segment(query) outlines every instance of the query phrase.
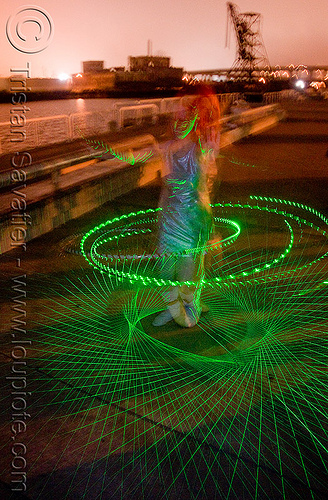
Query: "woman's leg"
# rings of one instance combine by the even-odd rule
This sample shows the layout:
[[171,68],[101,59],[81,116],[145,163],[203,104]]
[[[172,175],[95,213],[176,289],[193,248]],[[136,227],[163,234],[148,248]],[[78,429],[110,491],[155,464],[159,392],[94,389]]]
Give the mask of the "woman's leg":
[[193,285],[189,285],[185,282],[194,282],[199,280],[199,275],[201,263],[199,256],[188,254],[180,257],[177,263],[177,273],[178,281],[184,283],[179,290],[179,295],[184,307],[184,311],[183,318],[181,318],[179,324],[186,327],[192,327],[198,322],[200,314],[199,299],[200,291],[198,286]]
[[[170,287],[167,292],[163,295],[167,308],[158,315],[153,322],[153,326],[162,326],[173,319],[178,324],[183,327],[191,327],[195,325],[199,317],[193,304],[195,287],[189,287],[184,284],[182,288],[185,293],[181,298],[181,288],[177,287]],[[194,260],[192,255],[186,256],[168,256],[162,259],[160,263],[160,274],[163,279],[168,280],[177,280],[181,282],[193,280],[195,272]],[[189,307],[185,307],[185,300],[190,302]]]
[[[153,326],[162,326],[164,325],[173,319],[171,312],[169,310],[169,305],[177,300],[178,296],[178,287],[170,287],[167,291],[161,294],[166,305],[166,308],[155,318],[153,322]],[[159,258],[157,264],[158,273],[160,278],[166,280],[174,280],[175,275],[176,271],[176,259],[171,255],[166,255]]]
[[190,255],[179,262],[178,271],[180,277],[179,281],[192,281],[197,284],[194,286],[188,286],[185,284],[180,287],[180,296],[187,309],[190,309],[198,322],[199,317],[202,312],[208,312],[209,308],[200,300],[201,290],[202,287],[201,282],[204,276],[204,253],[199,253],[193,256]]

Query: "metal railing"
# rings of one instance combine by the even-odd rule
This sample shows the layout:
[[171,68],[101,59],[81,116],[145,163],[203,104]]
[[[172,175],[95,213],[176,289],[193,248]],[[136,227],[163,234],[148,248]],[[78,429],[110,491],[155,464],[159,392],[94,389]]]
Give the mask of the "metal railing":
[[[108,109],[100,112],[86,112],[38,118],[27,120],[25,126],[13,126],[9,121],[0,123],[0,154],[15,152],[71,141],[82,137],[88,137],[98,134],[104,134],[114,129],[119,130],[130,125],[138,125],[145,123],[154,124],[160,116],[173,114],[180,102],[179,97],[145,100],[131,100],[131,105],[124,102],[117,102]],[[230,105],[242,95],[238,93],[218,94],[219,103]],[[272,102],[278,102],[278,92],[271,96],[265,94],[265,102],[268,104]]]
[[141,125],[145,121],[150,119],[153,124],[157,121],[159,113],[158,105],[153,104],[142,104],[134,106],[122,106],[118,111],[118,115],[116,121],[118,130],[130,125]]

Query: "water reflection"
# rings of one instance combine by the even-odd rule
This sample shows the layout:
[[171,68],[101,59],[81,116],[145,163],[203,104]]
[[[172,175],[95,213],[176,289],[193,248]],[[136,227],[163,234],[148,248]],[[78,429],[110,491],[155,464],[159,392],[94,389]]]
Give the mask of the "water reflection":
[[[94,112],[101,112],[112,108],[117,99],[113,98],[85,99],[80,98],[76,99],[61,99],[45,101],[28,101],[28,95],[26,104],[30,109],[27,116],[27,119],[59,115],[68,115],[73,113]],[[0,103],[0,123],[4,122],[8,122],[11,110],[14,106],[10,103]],[[132,101],[135,102],[135,100],[128,99],[120,99],[120,102],[127,103]]]
[[85,112],[86,110],[86,106],[85,99],[81,98],[78,98],[76,101],[77,112]]

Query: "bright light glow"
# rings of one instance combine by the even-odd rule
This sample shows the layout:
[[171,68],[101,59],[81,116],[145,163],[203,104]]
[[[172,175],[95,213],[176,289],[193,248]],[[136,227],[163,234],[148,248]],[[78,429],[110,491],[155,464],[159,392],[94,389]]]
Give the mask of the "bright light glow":
[[80,73],[76,75],[75,74],[76,78],[81,78],[84,76]]
[[212,81],[220,82],[225,81],[227,80],[227,76],[225,75],[212,75]]
[[295,84],[295,86],[299,88],[304,89],[305,85],[304,81],[300,80],[297,80]]
[[65,73],[61,73],[60,75],[59,73],[58,79],[61,81],[65,81],[69,80],[70,76],[69,75]]

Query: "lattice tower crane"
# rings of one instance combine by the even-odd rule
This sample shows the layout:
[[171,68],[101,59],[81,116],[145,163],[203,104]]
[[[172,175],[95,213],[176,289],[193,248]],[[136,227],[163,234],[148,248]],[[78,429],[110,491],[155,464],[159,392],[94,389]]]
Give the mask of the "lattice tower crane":
[[229,2],[227,4],[227,19],[226,42],[226,47],[230,39],[230,29],[233,25],[237,41],[236,58],[231,69],[231,73],[237,74],[242,78],[246,77],[251,78],[253,73],[256,68],[263,68],[269,64],[268,58],[261,34],[261,14],[252,12],[244,13],[239,13],[238,7],[234,4]]

